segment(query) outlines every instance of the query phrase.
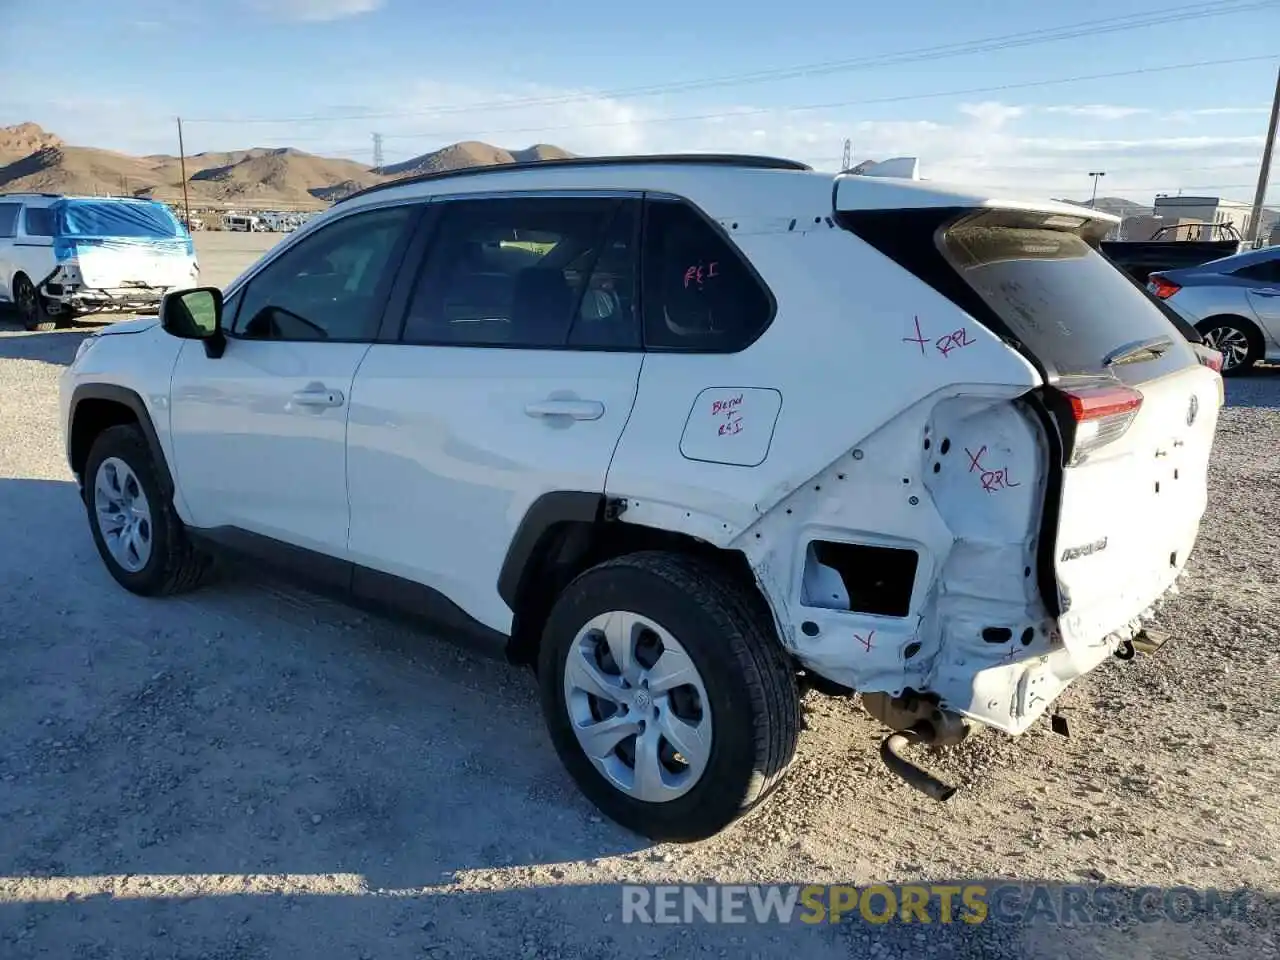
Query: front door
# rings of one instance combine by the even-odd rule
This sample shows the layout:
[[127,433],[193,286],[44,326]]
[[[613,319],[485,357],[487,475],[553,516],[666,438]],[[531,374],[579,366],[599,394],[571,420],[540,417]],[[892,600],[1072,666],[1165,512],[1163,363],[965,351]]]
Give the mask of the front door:
[[420,207],[401,205],[348,214],[305,234],[279,254],[228,299],[223,321],[229,335],[224,355],[210,358],[201,342],[186,343],[174,368],[171,392],[171,428],[178,487],[195,527],[234,528],[338,557],[345,554],[348,523],[345,459],[347,421],[353,378],[376,333],[412,220]]
[[636,198],[543,197],[442,201],[436,234],[409,301],[402,342],[374,344],[355,378],[349,427],[348,466],[351,509],[350,560],[433,588],[490,629],[509,631],[512,613],[497,591],[498,575],[515,532],[533,502],[555,490],[603,494],[609,464],[633,405],[642,359],[635,293]]

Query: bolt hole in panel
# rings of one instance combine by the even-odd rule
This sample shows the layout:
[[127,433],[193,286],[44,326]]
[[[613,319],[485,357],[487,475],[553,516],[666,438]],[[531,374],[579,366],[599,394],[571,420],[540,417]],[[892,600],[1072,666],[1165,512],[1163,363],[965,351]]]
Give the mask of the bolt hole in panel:
[[680,452],[687,460],[751,467],[760,465],[767,458],[782,403],[782,394],[776,389],[752,387],[709,387],[699,392],[688,415],[680,443]]

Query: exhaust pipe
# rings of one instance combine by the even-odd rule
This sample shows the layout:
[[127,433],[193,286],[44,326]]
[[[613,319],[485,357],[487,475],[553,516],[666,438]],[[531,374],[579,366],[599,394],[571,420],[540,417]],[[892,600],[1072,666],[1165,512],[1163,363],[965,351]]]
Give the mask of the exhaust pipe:
[[902,751],[911,744],[928,743],[933,740],[931,723],[923,722],[907,730],[899,731],[888,736],[882,743],[880,752],[882,760],[889,769],[911,786],[940,802],[948,801],[955,793],[957,789],[940,780],[902,756]]

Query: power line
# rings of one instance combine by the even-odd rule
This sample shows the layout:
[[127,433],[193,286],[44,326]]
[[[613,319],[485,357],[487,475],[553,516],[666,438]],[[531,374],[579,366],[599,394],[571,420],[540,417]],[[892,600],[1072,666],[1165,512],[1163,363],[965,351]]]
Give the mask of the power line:
[[498,128],[483,130],[428,131],[410,134],[387,134],[386,139],[443,139],[516,133],[530,133],[709,120],[882,104],[1011,91],[1016,90],[1214,66],[1277,60],[1276,53],[1251,57],[1201,61],[1044,80],[1028,81],[982,87],[873,98],[834,101],[818,104],[735,110],[686,115],[640,118],[627,120],[531,127]]
[[601,98],[620,99],[773,81],[962,56],[1124,31],[1150,26],[1245,12],[1277,6],[1277,0],[1252,0],[1242,4],[1237,0],[1218,0],[1214,2],[1082,22],[1057,28],[1046,28],[969,41],[842,60],[833,60],[747,73],[588,93],[535,98],[517,98],[414,111],[283,117],[216,117],[196,118],[187,122],[218,123],[309,123],[443,115],[463,112],[572,103]]

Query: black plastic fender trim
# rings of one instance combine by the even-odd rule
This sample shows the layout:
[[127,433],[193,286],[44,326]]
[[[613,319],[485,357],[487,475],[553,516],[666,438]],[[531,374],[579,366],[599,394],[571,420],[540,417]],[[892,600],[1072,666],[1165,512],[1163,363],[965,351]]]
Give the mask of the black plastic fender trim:
[[[112,384],[99,384],[87,383],[75,387],[70,405],[66,433],[66,452],[68,464],[73,463],[71,446],[79,403],[88,400],[102,400],[121,404],[132,411],[145,437],[155,463],[159,471],[159,480],[161,488],[166,497],[172,497],[175,490],[173,478],[148,409],[140,396],[130,389]],[[77,472],[77,477],[83,487],[83,480]]]
[[566,522],[581,522],[592,523],[604,520],[606,500],[604,494],[578,491],[554,491],[542,495],[530,505],[511,541],[498,578],[497,590],[508,607],[515,611],[522,577],[545,533],[555,525]]

